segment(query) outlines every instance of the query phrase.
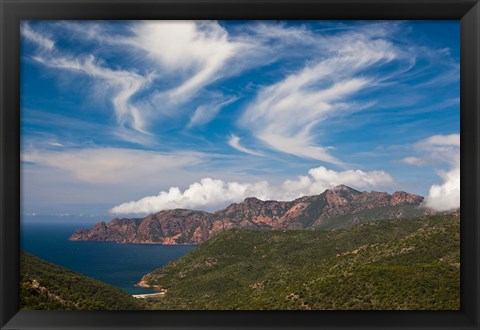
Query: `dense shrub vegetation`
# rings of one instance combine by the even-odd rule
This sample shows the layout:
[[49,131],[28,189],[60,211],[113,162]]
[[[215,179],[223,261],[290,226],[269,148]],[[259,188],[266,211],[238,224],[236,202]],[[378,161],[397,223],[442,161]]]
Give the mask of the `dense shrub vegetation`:
[[140,301],[123,291],[119,289],[101,282],[50,263],[29,254],[22,252],[21,257],[20,286],[20,303],[22,309],[31,310],[125,310],[144,309]]
[[398,220],[385,220],[364,223],[350,228],[330,231],[311,230],[293,231],[252,231],[235,229],[223,233],[202,244],[198,249],[143,278],[149,283],[169,290],[165,296],[146,299],[149,309],[270,309],[359,310],[454,310],[460,308],[460,259],[459,214],[453,214]]
[[21,253],[21,309],[72,310],[186,309],[262,309],[367,310],[452,310],[460,308],[460,254],[459,213],[410,219],[386,220],[363,223],[349,228],[328,231],[318,230],[254,231],[235,229],[223,233],[207,241],[187,255],[145,276],[144,280],[151,285],[167,289],[166,295],[137,300],[121,290],[27,254]]

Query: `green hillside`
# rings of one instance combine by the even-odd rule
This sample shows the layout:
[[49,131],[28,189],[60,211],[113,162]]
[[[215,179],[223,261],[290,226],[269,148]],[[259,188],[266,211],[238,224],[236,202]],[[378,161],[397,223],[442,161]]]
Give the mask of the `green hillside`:
[[330,231],[251,231],[234,229],[223,233],[209,240],[187,255],[144,277],[148,284],[168,289],[164,296],[146,299],[150,309],[258,309],[371,310],[454,310],[460,308],[459,214],[451,214],[403,220],[385,220],[365,223],[349,228]]
[[141,302],[119,289],[101,282],[50,263],[29,254],[22,252],[21,255],[20,286],[20,301],[21,309],[30,310],[126,310],[143,309]]
[[425,216],[425,209],[421,208],[416,205],[398,205],[396,206],[389,206],[363,210],[358,212],[330,218],[315,227],[315,229],[326,230],[330,230],[349,227],[353,225],[376,220],[395,219],[405,219]]

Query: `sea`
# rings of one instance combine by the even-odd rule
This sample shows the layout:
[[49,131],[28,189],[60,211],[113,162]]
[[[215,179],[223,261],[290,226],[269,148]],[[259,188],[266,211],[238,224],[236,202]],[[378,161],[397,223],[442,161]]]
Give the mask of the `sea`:
[[70,223],[66,224],[22,223],[21,228],[21,249],[26,252],[58,265],[120,288],[130,294],[139,294],[152,293],[153,290],[136,286],[142,276],[172,261],[181,257],[194,249],[194,245],[162,245],[140,244],[124,244],[109,242],[71,241],[67,238],[78,228],[88,228],[92,225]]

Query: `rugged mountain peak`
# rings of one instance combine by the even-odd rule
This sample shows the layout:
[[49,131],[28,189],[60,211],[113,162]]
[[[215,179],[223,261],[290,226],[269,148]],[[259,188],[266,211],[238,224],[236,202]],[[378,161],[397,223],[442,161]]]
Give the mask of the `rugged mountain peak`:
[[214,212],[214,214],[225,213],[227,213],[231,211],[238,211],[238,210],[247,208],[252,207],[260,206],[265,203],[265,202],[255,197],[246,197],[243,202],[237,203],[233,203],[229,205],[224,209],[220,210]]
[[264,201],[261,200],[255,197],[248,197],[244,199],[243,203],[249,205],[254,205],[263,203]]
[[424,199],[424,197],[418,195],[412,194],[402,191],[398,191],[394,193],[393,192],[392,197],[390,203],[393,206],[403,204],[420,204]]
[[213,214],[221,218],[225,216],[230,218],[235,217],[240,223],[244,220],[253,221],[260,216],[270,218],[258,221],[271,221],[275,218],[277,218],[284,213],[292,202],[281,202],[273,200],[263,201],[255,197],[249,197],[240,203],[234,203],[222,210],[217,211]]
[[[105,221],[102,221],[94,225],[94,229],[99,230],[106,231],[107,229],[107,223],[106,225]],[[113,219],[112,221],[119,220],[117,219]]]
[[354,189],[350,187],[343,184],[341,184],[329,189],[326,190],[337,192],[348,192],[356,194],[360,194],[361,192]]
[[326,190],[325,193],[327,204],[335,206],[339,206],[346,205],[352,202],[357,196],[361,194],[360,192],[354,189],[342,184]]

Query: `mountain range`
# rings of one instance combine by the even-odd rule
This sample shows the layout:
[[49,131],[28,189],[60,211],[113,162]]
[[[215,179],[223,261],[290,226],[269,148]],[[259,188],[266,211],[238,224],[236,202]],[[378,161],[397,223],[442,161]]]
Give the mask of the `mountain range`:
[[220,233],[232,228],[266,230],[317,229],[333,229],[346,227],[359,223],[372,220],[404,218],[408,218],[434,213],[431,209],[421,206],[424,197],[402,191],[391,194],[384,192],[361,192],[344,185],[339,185],[318,195],[301,197],[292,201],[263,201],[253,197],[247,198],[242,202],[232,204],[224,209],[211,213],[202,211],[181,209],[161,211],[142,218],[116,218],[107,223],[103,221],[96,224],[90,229],[78,229],[71,235],[70,240],[79,241],[105,241],[123,243],[150,244],[199,244]]

